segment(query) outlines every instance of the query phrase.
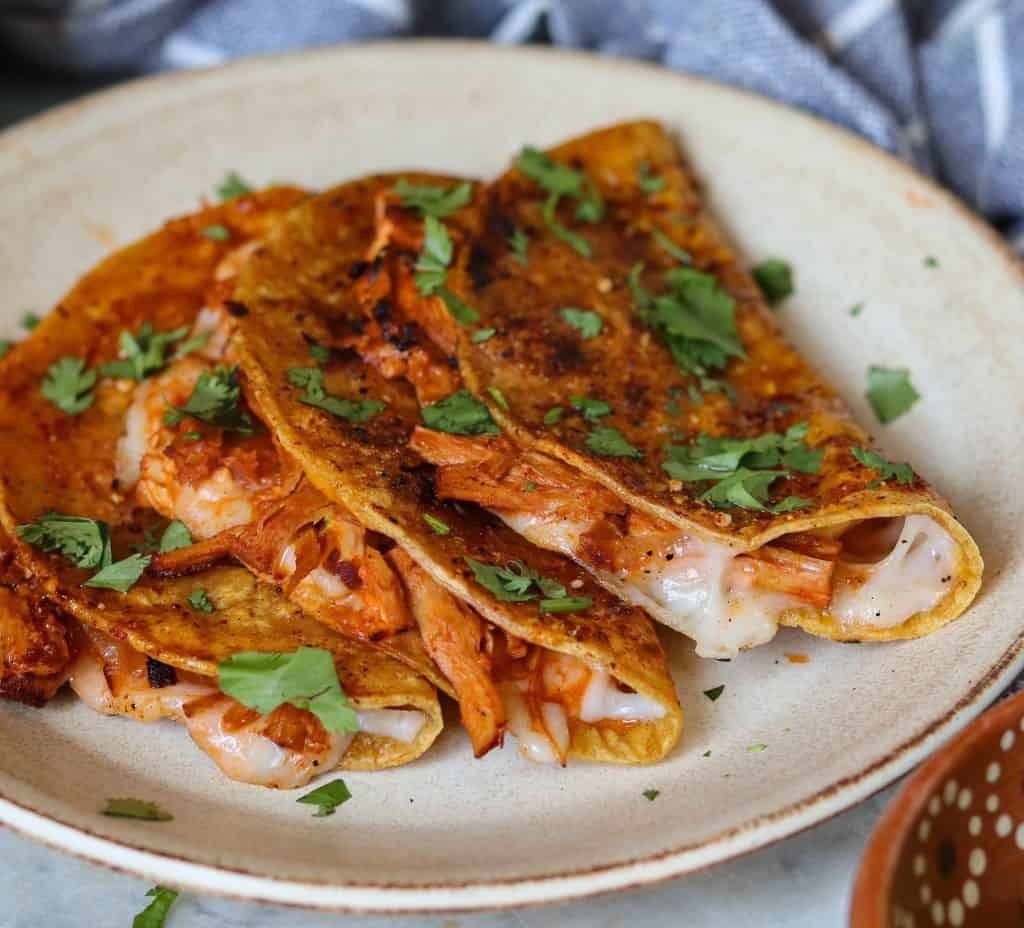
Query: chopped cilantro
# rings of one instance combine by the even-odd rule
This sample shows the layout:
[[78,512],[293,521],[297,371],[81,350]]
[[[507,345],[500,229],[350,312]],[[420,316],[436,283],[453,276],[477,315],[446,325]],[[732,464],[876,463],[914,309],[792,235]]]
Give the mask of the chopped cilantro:
[[422,516],[424,522],[431,528],[434,533],[443,536],[450,534],[451,528],[441,520],[428,513],[424,513]]
[[638,167],[638,185],[642,193],[646,195],[651,195],[656,193],[663,189],[666,183],[665,178],[652,173],[650,164],[646,161],[641,161]]
[[552,427],[560,422],[564,413],[563,407],[555,406],[548,410],[543,417],[543,424],[547,427]]
[[555,194],[551,194],[546,201],[542,211],[542,215],[546,223],[553,234],[574,249],[577,253],[586,258],[591,257],[592,252],[588,241],[581,235],[569,229],[559,222],[557,218],[557,208],[559,197]]
[[351,733],[359,730],[358,719],[338,679],[333,655],[327,650],[310,647],[302,647],[292,653],[239,652],[218,665],[220,690],[245,706],[266,716],[285,702],[312,712],[330,733]]
[[298,803],[314,805],[318,807],[312,817],[326,817],[334,814],[337,808],[353,797],[343,779],[336,779],[319,787],[297,799]]
[[441,299],[449,313],[460,326],[469,327],[479,321],[479,314],[475,309],[463,301],[445,287],[441,286],[434,292]]
[[670,239],[663,231],[656,227],[652,227],[651,233],[657,244],[671,256],[683,264],[690,265],[693,259],[689,252],[683,249]]
[[642,794],[648,801],[653,801],[660,795],[660,791],[657,789],[645,789]]
[[127,818],[149,821],[168,821],[173,820],[173,816],[155,803],[131,798],[112,798],[107,800],[106,805],[100,811],[104,816]]
[[41,317],[33,312],[25,312],[20,321],[21,327],[27,331],[32,331],[38,326],[41,321]]
[[862,464],[879,472],[879,478],[868,485],[868,489],[875,488],[884,482],[894,478],[898,483],[909,485],[913,483],[915,475],[913,470],[908,463],[892,463],[874,451],[854,446],[851,451],[856,460]]
[[539,609],[542,614],[581,611],[589,609],[593,606],[593,600],[589,597],[566,597],[564,598],[546,598],[541,600],[539,604]]
[[612,408],[608,403],[602,400],[576,396],[570,396],[570,403],[572,407],[581,413],[586,421],[592,423],[596,423],[603,417],[611,414]]
[[164,423],[173,426],[188,416],[228,431],[234,431],[245,436],[255,434],[255,426],[249,415],[240,408],[241,390],[238,379],[237,367],[226,367],[221,365],[212,371],[205,370],[201,372],[186,404],[181,407],[168,407],[164,414]]
[[160,540],[158,549],[160,553],[166,553],[181,548],[190,546],[193,542],[190,531],[181,520],[173,520],[167,526]]
[[424,244],[415,266],[416,271],[415,282],[418,290],[424,296],[432,295],[445,284],[447,277],[447,269],[452,259],[453,253],[452,241],[444,225],[435,216],[427,215],[424,222]]
[[500,388],[493,386],[489,386],[487,389],[488,394],[493,398],[497,406],[504,411],[508,412],[510,408],[506,399]]
[[138,581],[151,561],[151,556],[134,553],[123,559],[103,566],[97,573],[83,583],[85,587],[109,589],[124,593]]
[[17,526],[16,532],[21,539],[46,551],[59,553],[80,568],[91,569],[110,563],[112,559],[108,526],[105,522],[51,511],[39,518],[36,522]]
[[735,303],[731,296],[720,287],[713,276],[690,268],[682,267],[671,270],[663,276],[669,290],[655,297],[639,283],[643,265],[637,264],[630,272],[629,283],[638,317],[653,329],[670,350],[677,365],[683,372],[702,376],[725,366],[730,357],[746,357],[735,324]]
[[471,342],[475,344],[480,344],[487,341],[496,334],[496,329],[492,328],[482,328],[473,333],[471,337]]
[[331,355],[331,348],[315,340],[311,340],[308,345],[309,355],[319,364],[323,364],[328,362]]
[[211,240],[221,242],[228,241],[231,237],[231,232],[229,228],[221,224],[212,224],[201,229],[201,234],[205,237]]
[[146,893],[147,897],[153,897],[153,901],[143,910],[134,917],[132,928],[164,928],[169,910],[179,895],[176,891],[162,886],[155,886]]
[[216,192],[221,201],[227,201],[248,194],[252,192],[252,188],[246,181],[242,179],[238,173],[231,171],[225,177],[217,187]]
[[119,335],[120,359],[102,365],[100,369],[103,376],[141,381],[163,369],[168,362],[168,352],[171,346],[183,339],[189,330],[187,326],[163,332],[155,332],[150,322],[146,321],[140,327],[139,332],[135,334],[123,329]]
[[867,397],[881,423],[886,424],[898,418],[910,410],[920,397],[910,382],[909,370],[905,368],[889,368],[878,366],[870,366],[868,374],[868,384]]
[[581,221],[595,222],[604,217],[603,201],[581,172],[553,161],[545,153],[528,146],[522,149],[517,161],[518,168],[549,194],[542,211],[545,222],[553,233],[584,257],[590,257],[591,251],[589,244],[583,237],[567,228],[558,221],[556,214],[559,201],[564,196],[579,198],[575,217]]
[[205,590],[198,588],[191,592],[188,598],[188,602],[192,609],[208,613],[214,613],[215,607]]
[[529,238],[526,232],[518,226],[513,228],[508,240],[509,246],[515,259],[523,266],[528,265],[528,256]]
[[494,421],[487,406],[463,388],[438,402],[422,407],[421,412],[424,423],[428,428],[452,434],[471,435],[500,434],[500,429]]
[[767,749],[767,745],[762,743],[750,744],[746,749],[748,753],[758,753]]
[[644,456],[641,451],[632,445],[628,441],[617,428],[606,426],[599,426],[594,428],[585,440],[585,447],[596,455],[615,457],[626,457],[634,459],[640,459]]
[[289,384],[304,389],[298,400],[305,404],[319,408],[343,420],[357,424],[362,424],[385,409],[386,404],[377,400],[354,400],[332,394],[327,391],[323,384],[324,374],[320,368],[304,368],[295,367],[287,369],[286,373]]
[[726,686],[723,684],[703,691],[703,693],[711,702],[715,702],[721,696]]
[[77,415],[91,407],[94,401],[93,389],[97,378],[97,371],[87,370],[85,359],[66,355],[52,364],[41,384],[40,393],[61,411],[71,415]]
[[2,359],[9,351],[13,344],[10,340],[4,339],[0,339],[0,359]]
[[570,307],[566,307],[559,310],[560,317],[568,324],[579,331],[581,338],[585,340],[599,335],[603,328],[603,321],[601,316],[593,311]]
[[932,256],[927,256],[924,260],[924,266],[931,268],[935,268],[939,266],[939,261],[936,257]]
[[849,308],[848,313],[850,316],[855,318],[859,316],[862,312],[865,307],[864,302],[860,302]]
[[791,265],[785,261],[773,258],[765,260],[752,269],[752,274],[769,305],[773,307],[788,297],[794,292],[793,272]]
[[402,207],[416,209],[422,217],[444,218],[469,203],[472,195],[472,183],[464,182],[448,187],[429,185],[412,185],[402,177],[395,186],[394,192],[400,198]]

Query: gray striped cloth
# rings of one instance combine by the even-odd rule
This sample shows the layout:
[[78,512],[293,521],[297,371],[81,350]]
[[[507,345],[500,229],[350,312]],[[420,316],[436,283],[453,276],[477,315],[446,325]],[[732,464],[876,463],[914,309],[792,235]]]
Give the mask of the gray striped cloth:
[[938,178],[985,215],[1024,254],[1024,0],[319,0],[15,0],[0,0],[0,35],[25,45],[34,5],[38,17],[62,17],[64,37],[80,34],[79,47],[70,46],[63,62],[95,68],[107,62],[147,70],[202,67],[247,54],[405,35],[483,36],[502,43],[539,41],[660,62],[668,67],[714,78],[775,97],[847,126]]

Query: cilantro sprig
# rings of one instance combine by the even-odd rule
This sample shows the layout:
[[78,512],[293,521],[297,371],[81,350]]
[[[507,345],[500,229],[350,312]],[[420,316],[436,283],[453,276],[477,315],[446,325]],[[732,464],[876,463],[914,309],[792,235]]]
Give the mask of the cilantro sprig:
[[735,323],[735,301],[717,282],[712,275],[687,267],[671,269],[663,277],[667,290],[659,295],[651,294],[639,281],[644,265],[638,264],[631,270],[628,281],[632,294],[636,313],[643,322],[652,328],[669,349],[680,371],[702,377],[723,369],[731,357],[746,357]]
[[329,393],[324,386],[324,373],[320,368],[298,367],[287,368],[286,375],[289,383],[293,386],[301,388],[303,392],[299,397],[299,402],[319,408],[335,416],[351,423],[362,424],[385,409],[386,404],[378,400],[354,400]]
[[586,340],[598,336],[603,329],[604,323],[602,317],[597,313],[591,310],[586,310],[573,307],[566,307],[559,310],[559,314],[563,321],[577,330],[582,340]]
[[501,430],[494,421],[487,406],[463,388],[439,401],[421,408],[421,413],[424,424],[431,429],[453,434],[476,436],[488,434],[500,434]]
[[521,151],[517,160],[519,170],[549,194],[541,213],[550,231],[584,257],[588,258],[592,255],[589,243],[585,238],[563,225],[557,218],[557,209],[562,197],[571,197],[577,200],[574,218],[579,221],[592,223],[602,221],[606,211],[604,202],[596,188],[583,173],[563,164],[553,161],[546,153],[527,145]]
[[472,195],[472,183],[464,182],[448,187],[432,185],[413,185],[403,178],[395,184],[394,191],[399,198],[403,207],[417,210],[422,218],[429,216],[438,219],[444,218],[469,203]]
[[140,327],[138,332],[134,334],[123,329],[119,337],[120,359],[102,365],[100,369],[103,376],[141,381],[163,369],[169,361],[168,353],[171,347],[182,340],[188,333],[188,326],[157,333],[150,322],[146,321]]
[[64,356],[50,366],[40,386],[40,393],[59,409],[69,415],[79,415],[94,404],[94,389],[98,372],[94,369],[87,369],[85,359],[72,356]]
[[445,226],[432,214],[426,214],[424,222],[424,243],[416,264],[415,285],[422,296],[438,296],[452,316],[461,326],[471,326],[480,320],[476,310],[458,297],[446,287],[448,269],[454,253],[452,240]]
[[810,501],[792,495],[773,506],[767,505],[770,488],[778,478],[790,476],[791,472],[816,473],[820,468],[825,450],[808,447],[805,440],[809,427],[805,421],[791,427],[784,433],[769,432],[752,438],[713,437],[701,434],[692,445],[666,445],[666,457],[662,469],[674,479],[686,482],[709,482],[713,484],[697,498],[719,508],[736,507],[761,511],[785,512],[811,505]]
[[591,608],[594,601],[589,597],[570,597],[565,586],[557,581],[544,576],[521,561],[513,561],[503,566],[489,564],[467,557],[465,561],[472,570],[475,580],[502,602],[527,602],[539,599],[538,608],[543,613],[553,613],[581,611]]
[[915,475],[913,469],[908,463],[897,463],[889,461],[876,452],[856,446],[850,449],[855,459],[863,465],[879,472],[879,477],[868,485],[867,489],[872,489],[891,479],[895,479],[899,484],[908,485],[914,483]]
[[243,435],[253,435],[257,429],[249,414],[240,408],[241,394],[237,368],[220,365],[212,371],[204,370],[199,376],[191,394],[185,405],[180,407],[168,406],[164,414],[164,423],[174,426],[188,416],[228,431],[233,431]]
[[321,721],[327,731],[334,733],[351,733],[359,730],[358,718],[339,682],[333,656],[328,650],[310,647],[302,647],[293,653],[239,652],[218,665],[220,690],[244,705],[265,716],[286,702],[311,712]]

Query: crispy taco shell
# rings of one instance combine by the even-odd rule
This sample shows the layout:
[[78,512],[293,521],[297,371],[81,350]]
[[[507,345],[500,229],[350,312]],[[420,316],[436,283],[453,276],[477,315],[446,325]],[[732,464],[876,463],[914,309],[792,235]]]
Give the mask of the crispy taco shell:
[[[534,548],[495,518],[476,507],[439,501],[433,493],[431,470],[407,445],[408,436],[420,421],[420,406],[407,380],[387,380],[352,351],[335,351],[324,368],[326,389],[347,398],[373,398],[387,403],[384,411],[363,424],[348,422],[300,401],[301,390],[289,384],[287,369],[308,366],[310,340],[337,347],[361,327],[365,312],[351,285],[366,269],[363,259],[374,237],[375,200],[394,185],[397,177],[374,177],[333,189],[298,207],[272,231],[241,273],[234,300],[246,309],[239,319],[235,346],[247,381],[249,399],[283,447],[302,463],[310,480],[328,497],[347,507],[368,527],[393,539],[434,579],[496,626],[535,645],[576,657],[610,672],[618,681],[660,705],[665,713],[659,720],[625,724],[573,724],[569,756],[596,761],[643,763],[661,759],[679,739],[681,714],[663,652],[650,620],[639,610],[617,601],[565,558]],[[541,616],[536,602],[504,602],[474,581],[466,557],[494,565],[520,561],[571,589],[573,595],[593,597],[592,609]],[[428,514],[451,528],[448,534],[436,534],[423,519]],[[452,183],[446,179],[405,175],[414,183]],[[449,226],[465,234],[458,215],[450,217]]]
[[[275,589],[238,567],[215,567],[190,576],[168,579],[145,576],[126,593],[81,586],[92,571],[79,569],[58,554],[48,554],[16,538],[17,527],[52,511],[102,520],[109,524],[115,557],[122,557],[151,530],[164,524],[152,512],[136,506],[130,493],[121,492],[116,479],[117,444],[133,394],[131,381],[99,379],[94,405],[75,417],[60,411],[40,394],[39,385],[51,364],[63,356],[85,357],[89,368],[117,358],[119,333],[124,329],[134,332],[147,320],[159,331],[191,325],[227,253],[264,233],[283,212],[306,198],[299,190],[277,189],[247,196],[170,222],[162,230],[113,255],[84,277],[25,341],[18,344],[0,364],[0,445],[6,450],[0,468],[0,546],[6,573],[0,580],[0,642],[8,656],[17,641],[35,642],[64,612],[156,660],[206,676],[216,676],[218,662],[240,651],[292,652],[304,644],[332,651],[343,686],[357,708],[417,708],[427,719],[413,743],[360,732],[344,755],[343,768],[370,769],[409,762],[428,748],[442,728],[441,710],[433,687],[416,671],[363,642],[351,640],[303,614]],[[26,647],[21,650],[37,657],[33,688],[13,665],[0,692],[39,703],[48,681],[43,651]],[[187,596],[200,588],[217,607],[211,614],[190,608]],[[201,230],[217,224],[232,230],[229,243],[209,239]]]
[[[892,520],[917,515],[933,520],[952,548],[947,578],[939,600],[892,626],[841,620],[824,608],[796,607],[784,609],[779,621],[837,640],[881,640],[923,636],[963,613],[979,589],[983,566],[977,546],[945,502],[919,475],[907,486],[893,480],[872,487],[879,474],[852,457],[853,446],[871,447],[871,440],[827,382],[788,344],[757,286],[703,207],[698,183],[665,130],[653,121],[616,125],[560,145],[548,153],[552,160],[583,172],[605,201],[608,216],[595,224],[574,220],[572,198],[564,196],[556,216],[589,244],[591,255],[585,258],[556,235],[542,215],[547,193],[516,167],[497,180],[480,200],[471,255],[455,257],[469,264],[475,273],[451,275],[451,289],[480,315],[477,326],[496,329],[495,336],[475,344],[468,328],[459,328],[458,357],[465,384],[490,406],[493,416],[520,446],[563,460],[637,510],[737,552],[752,552],[783,536],[825,530],[866,520]],[[772,494],[777,500],[789,495],[810,499],[812,506],[783,514],[734,507],[724,512],[696,499],[706,485],[673,482],[661,467],[666,442],[686,443],[699,434],[748,437],[802,423],[809,422],[808,444],[826,451],[819,472],[779,481]],[[641,284],[656,293],[663,273],[680,263],[664,246],[664,240],[691,255],[694,268],[712,274],[735,301],[735,319],[746,357],[732,359],[718,376],[737,397],[733,403],[721,389],[694,398],[697,379],[681,372],[669,350],[638,317],[628,280],[632,269],[642,263]],[[584,445],[592,427],[580,415],[567,415],[554,427],[543,420],[553,406],[569,407],[569,396],[601,398],[614,408],[600,425],[617,427],[643,458],[598,456]],[[598,336],[584,339],[558,315],[561,307],[580,307],[598,312],[604,327]],[[509,230],[516,227],[529,236],[528,262],[518,261],[509,244]],[[647,604],[660,619],[680,627],[670,611]],[[645,175],[661,186],[644,192],[639,179]],[[507,409],[493,399],[492,387],[502,391]]]

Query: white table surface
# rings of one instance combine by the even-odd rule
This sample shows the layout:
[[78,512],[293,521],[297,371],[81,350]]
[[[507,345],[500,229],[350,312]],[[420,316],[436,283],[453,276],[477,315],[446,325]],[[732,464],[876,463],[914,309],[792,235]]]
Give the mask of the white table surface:
[[[834,819],[779,844],[712,870],[653,887],[561,906],[511,911],[497,914],[411,917],[329,915],[181,894],[168,919],[166,928],[322,928],[343,925],[347,928],[652,928],[671,925],[698,928],[835,928],[846,925],[850,888],[864,845],[893,788]],[[134,915],[145,906],[148,883],[55,852],[9,832],[0,830],[0,928],[130,928]]]

